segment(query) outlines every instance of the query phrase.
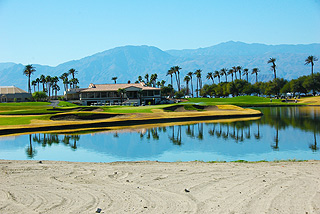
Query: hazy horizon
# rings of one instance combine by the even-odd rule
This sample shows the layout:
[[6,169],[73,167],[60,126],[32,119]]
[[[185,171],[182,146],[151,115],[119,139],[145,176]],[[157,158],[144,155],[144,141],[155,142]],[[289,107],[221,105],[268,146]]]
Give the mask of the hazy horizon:
[[132,45],[136,46],[143,45],[154,46],[164,50],[171,50],[194,49],[208,47],[229,41],[240,41],[246,43],[258,43],[270,45],[289,44],[305,44],[320,43],[320,24],[320,0],[281,0],[260,1],[252,0],[244,1],[232,0],[220,1],[202,0],[198,1],[186,0],[182,2],[178,0],[140,0],[78,1],[74,0],[66,1],[59,0],[53,1],[29,0],[25,1],[13,0],[1,0],[0,5],[0,33],[1,37],[0,44],[1,51],[0,56],[0,62],[12,62],[26,64],[39,64],[53,66],[72,60],[78,59],[120,46]]

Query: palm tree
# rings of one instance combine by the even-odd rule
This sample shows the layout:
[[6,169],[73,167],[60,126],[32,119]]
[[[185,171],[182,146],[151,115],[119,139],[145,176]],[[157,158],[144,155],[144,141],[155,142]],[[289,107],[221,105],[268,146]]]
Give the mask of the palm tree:
[[47,89],[47,90],[49,98],[50,100],[50,95],[51,81],[51,76],[47,75],[49,76],[46,76],[45,81],[46,79]]
[[138,76],[138,81],[139,83],[142,82],[142,78],[143,80],[142,76]]
[[149,73],[145,74],[146,83],[148,86],[149,82],[149,74],[147,74]]
[[313,72],[314,62],[319,60],[318,59],[318,58],[314,56],[311,55],[309,56],[308,57],[305,61],[305,65],[311,64],[311,74],[313,78]]
[[120,96],[121,102],[122,105],[124,95],[126,92],[126,90],[122,88],[119,88],[117,91]]
[[69,70],[69,74],[71,74],[73,79],[75,78],[74,75],[79,72],[72,68]]
[[191,94],[193,98],[193,85],[192,80],[193,72],[189,72],[186,74],[190,77],[191,89]]
[[165,80],[161,80],[160,85],[161,87],[165,87],[164,86],[166,82]]
[[256,76],[256,82],[258,82],[257,76],[259,71],[259,69],[258,68],[254,68],[253,67],[252,72],[251,74],[255,74]]
[[233,69],[229,69],[228,73],[226,74],[231,75],[232,79],[232,83],[233,81],[234,70]]
[[187,89],[186,93],[188,96],[189,92],[189,87],[188,86],[190,79],[190,77],[188,75],[184,77],[184,81],[186,82],[186,87],[187,85],[186,89]]
[[[312,80],[314,83],[313,72],[314,62],[319,60],[318,59],[318,58],[314,56],[310,55],[305,61],[305,65],[311,64],[311,74]],[[313,95],[315,95],[314,84],[313,82]]]
[[156,73],[154,74],[152,74],[150,78],[150,85],[151,83],[154,87],[156,84],[156,82],[157,78],[158,78]]
[[40,79],[39,78],[35,78],[37,79],[35,80],[37,84],[38,88],[38,92],[39,90]]
[[178,91],[180,91],[180,70],[183,69],[178,66],[174,66],[170,68],[171,71],[172,69],[174,74],[175,74],[177,85]]
[[68,84],[69,84],[68,80],[68,76],[69,74],[65,72],[66,73],[64,73],[59,77],[63,82],[65,90],[66,92],[68,89]]
[[214,74],[214,78],[218,77],[219,82],[220,84],[220,72],[219,71],[215,71]]
[[232,69],[235,75],[235,79],[237,79],[237,67],[235,66],[233,66]]
[[214,81],[213,72],[208,72],[206,77],[208,80],[211,79],[214,85]]
[[116,77],[112,77],[112,79],[116,85],[116,83],[117,77],[115,76]]
[[44,84],[43,85],[43,92],[45,92],[45,88],[46,78],[43,74],[40,76],[40,83]]
[[267,63],[270,64],[268,63],[272,63],[271,68],[271,69],[274,73],[274,79],[276,79],[276,63],[275,65],[276,58],[270,58]]
[[201,74],[202,70],[201,69],[197,69],[199,70],[196,70],[194,74],[196,75],[197,79],[197,97],[199,97],[199,91],[200,91],[202,87],[201,80]]
[[244,68],[243,71],[243,76],[246,75],[247,81],[248,83],[248,79],[249,69],[248,68]]
[[172,66],[167,72],[166,76],[167,74],[167,76],[170,75],[171,79],[171,84],[173,87],[172,75],[173,77],[174,71]]
[[35,86],[36,88],[37,83],[34,79],[32,82],[31,80],[31,84],[34,88],[34,93],[36,91]]
[[241,66],[237,66],[236,69],[239,73],[239,78],[241,81],[241,73],[242,67]]
[[32,74],[36,71],[35,68],[36,67],[34,67],[30,64],[28,65],[26,65],[24,70],[23,73],[25,75],[28,77],[28,93],[31,93],[31,88],[30,79]]
[[223,74],[226,78],[226,83],[227,81],[227,69],[226,68],[222,68],[220,71],[220,76],[223,76]]

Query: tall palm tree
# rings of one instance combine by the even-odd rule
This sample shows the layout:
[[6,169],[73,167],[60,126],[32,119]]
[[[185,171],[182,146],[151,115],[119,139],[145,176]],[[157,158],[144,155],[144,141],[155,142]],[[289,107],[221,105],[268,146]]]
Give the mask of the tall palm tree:
[[[310,55],[305,61],[305,65],[311,64],[311,74],[312,80],[314,83],[313,72],[314,62],[319,60],[318,59],[318,58],[314,56]],[[313,85],[313,95],[315,95],[314,84]]]
[[64,73],[59,77],[62,81],[64,85],[65,91],[69,90],[68,89],[68,83],[69,85],[68,78],[69,74],[65,72],[66,73]]
[[319,60],[318,59],[318,58],[314,56],[310,55],[310,57],[309,55],[305,61],[305,65],[311,64],[311,73],[313,79],[313,72],[314,62]]
[[71,74],[73,79],[76,78],[74,77],[76,73],[78,73],[78,71],[77,71],[73,68],[72,67],[69,71],[69,74]]
[[258,68],[254,68],[253,67],[252,72],[251,74],[255,74],[256,76],[256,82],[258,82],[258,78],[257,77],[259,70]]
[[235,66],[233,66],[232,69],[235,75],[235,79],[237,79],[237,67]]
[[38,90],[39,93],[39,89],[40,79],[39,78],[35,78],[37,79],[35,80],[37,84]]
[[52,78],[49,74],[47,77],[46,75],[45,81],[46,79],[47,90],[49,98],[50,100],[50,90],[52,82],[51,83]]
[[23,74],[27,76],[28,78],[28,93],[31,93],[31,88],[30,79],[32,74],[36,71],[35,67],[34,67],[30,64],[28,65],[26,65],[24,69]]
[[199,91],[201,90],[202,86],[201,75],[202,77],[201,73],[202,71],[203,70],[199,69],[197,70],[196,70],[194,74],[196,75],[197,79],[197,97],[199,97]]
[[42,83],[43,87],[43,92],[45,92],[45,91],[46,77],[42,74],[40,77],[40,83]]
[[115,85],[116,83],[116,81],[118,77],[114,76],[116,77],[112,77],[112,79],[114,82]]
[[275,65],[276,58],[270,58],[267,63],[270,64],[271,62],[272,66],[271,64],[271,69],[274,73],[274,79],[276,79],[276,63]]
[[31,84],[34,88],[34,92],[36,92],[35,86],[36,88],[37,83],[34,79],[32,82],[31,80]]
[[154,74],[152,74],[150,78],[150,85],[151,83],[154,87],[156,85],[156,81],[158,77],[156,73]]
[[149,74],[147,74],[149,73],[145,74],[146,83],[148,86],[149,82]]
[[214,78],[218,77],[218,80],[220,84],[220,72],[219,71],[215,71],[214,74]]
[[142,78],[143,80],[142,76],[138,76],[138,81],[139,83],[142,82]]
[[186,74],[190,77],[191,89],[191,94],[193,98],[193,85],[192,80],[193,72],[189,72]]
[[175,75],[178,89],[179,92],[181,88],[180,87],[180,70],[183,69],[178,66],[174,66],[170,68],[173,70],[173,71]]
[[223,76],[224,75],[226,79],[226,83],[227,81],[227,69],[226,68],[222,68],[220,71],[220,76]]
[[186,87],[187,85],[186,89],[187,89],[186,93],[188,96],[189,92],[189,84],[190,78],[187,74],[184,78],[185,83],[186,81]]
[[229,69],[227,74],[230,75],[231,75],[232,79],[232,83],[233,81],[234,70],[233,69]]
[[214,85],[214,81],[213,72],[208,72],[206,77],[208,80],[211,79]]
[[243,71],[243,76],[247,75],[246,76],[247,81],[248,83],[248,79],[249,69],[248,68],[244,68]]
[[171,84],[173,87],[173,82],[172,78],[174,73],[173,67],[171,67],[167,72],[166,76],[167,74],[167,76],[170,75],[171,80]]
[[241,81],[241,73],[242,67],[241,66],[237,66],[236,68],[239,73],[239,78]]

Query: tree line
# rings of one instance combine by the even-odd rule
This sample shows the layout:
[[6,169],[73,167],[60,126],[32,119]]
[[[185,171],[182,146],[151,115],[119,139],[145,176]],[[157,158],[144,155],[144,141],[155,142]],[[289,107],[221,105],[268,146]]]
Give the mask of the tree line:
[[[234,66],[230,69],[224,68],[211,72],[207,72],[206,79],[211,80],[213,84],[208,84],[202,85],[202,70],[198,69],[194,72],[188,72],[182,80],[186,83],[186,87],[181,87],[180,76],[180,72],[181,68],[178,66],[174,66],[169,69],[166,76],[170,76],[171,82],[168,86],[161,86],[163,95],[168,96],[173,96],[180,98],[184,96],[199,97],[227,97],[230,95],[234,96],[255,94],[258,95],[276,95],[278,96],[283,93],[292,92],[294,97],[296,93],[301,94],[306,94],[312,91],[313,96],[320,91],[320,74],[318,73],[314,74],[314,62],[318,61],[318,58],[314,56],[308,56],[305,60],[305,65],[311,65],[311,74],[306,76],[302,76],[296,79],[289,81],[282,78],[277,78],[277,71],[276,58],[271,58],[266,62],[270,65],[270,69],[273,73],[274,77],[272,81],[264,82],[258,81],[259,68],[248,69],[241,66]],[[254,75],[256,80],[254,84],[252,84],[248,81],[249,75]],[[196,88],[194,91],[193,80],[194,78],[196,81]],[[175,90],[173,86],[175,83],[177,90]],[[228,81],[228,77],[231,77],[231,81]],[[174,76],[176,81],[172,81]],[[225,81],[221,80],[224,76]]]
[[[54,97],[56,100],[58,91],[60,91],[60,88],[58,84],[59,80],[61,80],[64,86],[64,90],[66,91],[70,88],[77,88],[79,83],[79,80],[74,76],[79,72],[72,68],[67,72],[64,73],[60,76],[49,76],[51,75],[46,76],[42,74],[39,78],[35,78],[37,79],[31,81],[31,76],[35,71],[36,73],[36,68],[30,64],[25,66],[23,73],[25,75],[28,77],[28,93],[32,93],[32,87],[30,86],[33,86],[33,97],[37,100],[46,99],[44,98],[50,97]],[[41,90],[40,89],[40,85],[42,85]],[[70,75],[73,78],[69,78]]]

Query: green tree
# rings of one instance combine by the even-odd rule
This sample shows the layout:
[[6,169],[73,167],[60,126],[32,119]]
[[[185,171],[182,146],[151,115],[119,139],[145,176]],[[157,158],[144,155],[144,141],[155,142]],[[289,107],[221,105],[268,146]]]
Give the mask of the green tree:
[[165,75],[169,76],[170,75],[171,80],[171,84],[173,87],[173,82],[172,78],[174,73],[174,70],[172,66],[167,72],[167,74]]
[[37,101],[42,101],[46,99],[47,98],[47,94],[45,92],[41,91],[39,92],[34,92],[32,95],[33,99]]
[[32,94],[31,93],[31,88],[30,79],[32,74],[36,71],[35,67],[34,67],[30,64],[28,65],[26,65],[24,69],[23,74],[27,76],[28,78],[28,93]]

